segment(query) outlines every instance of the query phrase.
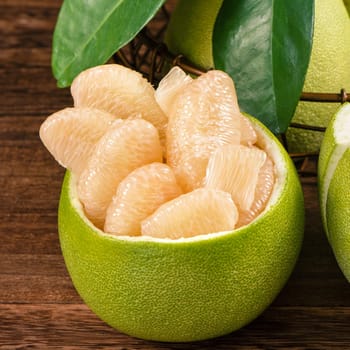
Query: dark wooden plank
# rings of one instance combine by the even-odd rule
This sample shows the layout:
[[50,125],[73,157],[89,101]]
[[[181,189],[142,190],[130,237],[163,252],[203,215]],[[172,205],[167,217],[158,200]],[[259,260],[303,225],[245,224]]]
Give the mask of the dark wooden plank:
[[59,9],[63,1],[61,0],[47,0],[49,1],[43,0],[3,0],[1,1],[1,5],[5,8],[12,8],[10,7],[16,8],[20,7],[31,8],[35,9],[36,8],[40,8],[38,9],[45,8],[52,8]]
[[[47,74],[47,68],[39,67],[28,68],[26,67],[21,68],[15,73],[10,70],[0,68],[0,74],[2,77],[0,84],[0,88],[2,92],[2,106],[0,112],[0,117],[7,116],[13,117],[18,116],[46,116],[68,106],[72,106],[73,104],[69,89],[57,89],[55,80],[52,76]],[[19,123],[20,119],[15,122]]]
[[[39,52],[37,48],[51,48],[53,30],[57,17],[61,1],[53,1],[49,3],[48,1],[15,1],[11,2],[7,1],[2,1],[0,5],[1,20],[0,21],[0,31],[1,37],[6,39],[0,41],[0,46],[1,50],[0,57],[0,66],[15,67],[15,63],[19,64],[18,69],[30,62],[33,64],[38,64],[37,58]],[[46,66],[51,55],[46,55]],[[6,49],[11,49],[11,57],[6,50]],[[35,48],[34,52],[30,51]],[[16,52],[12,51],[16,48]]]
[[0,212],[4,215],[8,215],[14,212],[23,214],[40,213],[47,214],[57,210],[58,203],[59,191],[47,191],[48,187],[51,186],[58,190],[61,184],[61,180],[59,179],[42,178],[41,180],[34,183],[31,177],[16,177],[8,178],[0,177],[0,187],[6,188],[6,192],[1,196],[0,207]]
[[[29,149],[38,147],[35,143],[31,144],[28,144],[28,141],[35,141],[39,143],[39,129],[41,124],[47,116],[38,116],[40,115],[30,116],[22,115],[16,114],[18,115],[6,116],[2,116],[0,119],[1,127],[0,131],[1,147],[10,146],[20,146],[27,143],[25,148]],[[6,160],[6,154],[0,154],[1,159]],[[13,153],[16,154],[17,153],[14,149]],[[10,151],[9,154],[11,156]]]
[[[67,275],[67,271],[65,267],[62,255],[59,253],[57,254],[0,254],[0,275],[7,276],[42,276],[43,278],[50,277],[62,278],[66,279]],[[11,299],[10,302],[16,301],[15,299]]]
[[50,304],[57,303],[63,303],[67,304],[81,302],[74,288],[68,275],[63,277],[53,276],[29,275],[23,275],[19,274],[13,275],[1,274],[0,277],[1,286],[0,291],[0,303],[30,304],[37,303],[46,303]]
[[[348,330],[349,308],[298,308],[294,307],[278,308],[270,308],[256,320],[242,329],[225,336],[210,340],[192,343],[164,343],[147,341],[130,337],[113,329],[101,321],[84,305],[0,305],[0,315],[2,321],[0,325],[0,343],[5,349],[24,348],[47,349],[117,349],[121,350],[134,349],[264,349],[347,349],[350,343],[350,334]],[[333,335],[337,328],[337,336]]]
[[[42,183],[43,182],[47,184],[55,178],[60,180],[64,173],[65,169],[57,163],[41,142],[38,135],[34,135],[34,141],[30,140],[31,135],[27,135],[23,137],[29,139],[25,140],[6,140],[7,136],[4,136],[4,140],[0,146],[0,163],[2,160],[2,166],[0,169],[0,177],[5,181],[5,178],[9,178],[6,181],[12,181],[11,178],[16,177],[13,181],[17,181],[20,178],[29,178],[34,182]],[[0,128],[2,124],[0,119]]]
[[[51,47],[49,44],[47,48],[39,48],[35,47],[25,48],[21,47],[21,49],[14,47],[6,47],[1,49],[0,54],[0,67],[8,69],[18,69],[18,67],[26,68],[45,67],[49,70],[52,68],[50,68],[51,60],[50,62],[51,51]],[[51,40],[49,38],[48,42]]]
[[[41,211],[34,213],[4,213],[0,210],[1,217],[0,224],[0,236],[1,240],[0,249],[0,254],[34,254],[38,255],[43,254],[61,254],[58,238],[57,229],[57,210],[51,209],[47,215]],[[21,269],[17,272],[20,273]]]

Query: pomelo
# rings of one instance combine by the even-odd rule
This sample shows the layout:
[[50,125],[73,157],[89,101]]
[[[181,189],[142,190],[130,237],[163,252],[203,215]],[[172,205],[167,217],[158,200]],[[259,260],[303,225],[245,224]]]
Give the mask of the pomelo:
[[[308,92],[340,93],[341,88],[350,92],[350,19],[343,0],[315,0],[315,18],[313,44],[310,61],[303,89],[303,91]],[[292,122],[326,127],[331,117],[340,106],[336,103],[308,102],[302,100],[298,105],[294,116]],[[290,128],[288,129],[287,136],[290,151],[295,152],[318,152],[324,134],[321,132]]]
[[206,1],[196,0],[179,0],[170,18],[165,35],[165,42],[173,54],[182,54],[190,61],[205,69],[214,68],[212,53],[212,34],[214,25],[223,0],[210,0]]
[[75,287],[83,299],[98,316],[110,325],[127,334],[144,339],[179,342],[208,339],[232,332],[252,321],[268,307],[284,286],[292,271],[301,247],[304,225],[304,215],[303,196],[299,180],[292,161],[277,139],[259,122],[252,118],[252,122],[258,137],[257,145],[265,151],[275,164],[276,180],[270,199],[262,213],[249,224],[233,231],[221,232],[174,240],[148,237],[111,236],[94,227],[85,215],[77,194],[77,179],[68,170],[63,184],[59,208],[59,237],[66,265]]
[[[307,92],[322,92],[339,93],[342,87],[350,92],[350,24],[349,15],[345,6],[349,9],[349,0],[315,0],[315,23],[313,45],[310,62],[303,90]],[[174,54],[182,54],[192,62],[205,69],[214,67],[212,52],[212,38],[213,26],[223,0],[210,0],[206,1],[192,0],[179,0],[175,9],[171,16],[165,37],[165,41],[170,51]],[[326,126],[339,105],[334,103],[299,102],[292,122],[320,126]],[[293,152],[318,151],[323,134],[319,132],[289,128],[287,135],[289,149]]]
[[[259,315],[274,299],[286,282],[298,257],[304,229],[304,211],[302,190],[293,163],[279,141],[260,123],[253,118],[240,113],[233,81],[226,73],[213,70],[196,79],[187,79],[185,75],[178,71],[168,76],[155,97],[147,84],[146,97],[156,101],[160,96],[168,120],[163,139],[167,147],[164,160],[160,141],[163,137],[155,125],[134,114],[135,109],[142,112],[145,107],[143,94],[130,92],[134,97],[128,115],[123,85],[119,80],[120,73],[129,83],[138,79],[140,74],[124,67],[109,65],[83,72],[72,85],[79,88],[81,98],[88,98],[91,104],[110,103],[106,98],[106,73],[113,89],[111,96],[124,106],[124,119],[107,116],[108,129],[94,137],[95,116],[88,108],[85,120],[81,118],[82,107],[75,107],[71,112],[80,118],[67,117],[69,122],[59,123],[54,132],[49,128],[51,121],[66,115],[67,109],[50,117],[42,124],[40,135],[49,150],[55,150],[53,155],[69,168],[63,185],[59,209],[59,231],[61,246],[67,267],[77,291],[94,312],[109,324],[123,332],[140,338],[163,341],[191,341],[211,338],[231,332],[245,325]],[[182,190],[174,160],[186,169],[186,176],[195,173],[198,180],[195,188]],[[76,173],[65,156],[82,152],[80,144],[73,138],[76,134],[80,140],[91,140],[83,150],[86,156]],[[88,93],[92,76],[94,94]]]
[[346,278],[350,283],[350,103],[346,103],[341,106],[332,119],[326,131],[325,136],[321,145],[318,168],[320,206],[324,228],[338,263]]

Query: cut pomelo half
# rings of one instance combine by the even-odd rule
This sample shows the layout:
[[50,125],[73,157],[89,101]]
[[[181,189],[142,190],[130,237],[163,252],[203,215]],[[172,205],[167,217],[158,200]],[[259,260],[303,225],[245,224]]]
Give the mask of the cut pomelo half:
[[78,75],[74,80],[71,86],[71,93],[76,107],[91,107],[100,109],[108,112],[112,114],[117,118],[127,118],[140,116],[151,123],[158,129],[162,143],[165,143],[165,130],[167,118],[159,106],[155,99],[155,91],[151,84],[138,72],[121,65],[115,64],[105,64],[85,70]]
[[99,141],[96,146],[86,166],[79,179],[78,189],[79,197],[83,204],[87,215],[94,223],[97,227],[103,227],[107,209],[115,193],[120,182],[132,171],[139,167],[149,163],[162,161],[162,150],[157,129],[150,123],[142,119],[134,119],[122,120],[120,119],[115,121]]
[[338,263],[346,278],[350,283],[350,103],[345,103],[339,109],[331,121],[326,131],[321,146],[318,167],[318,175],[319,193],[321,214],[325,231]]
[[[208,339],[229,333],[247,324],[263,312],[280,292],[292,272],[300,250],[304,227],[304,215],[303,196],[298,176],[293,163],[280,143],[261,123],[251,119],[258,138],[256,145],[265,151],[275,165],[276,180],[265,209],[249,224],[238,229],[206,234],[188,238],[170,239],[141,236],[135,237],[110,235],[96,228],[87,217],[78,196],[77,179],[68,171],[63,184],[59,209],[59,232],[61,247],[69,273],[78,292],[90,308],[106,322],[120,331],[139,338],[161,341],[181,342]],[[208,211],[202,214],[215,222],[217,216]],[[180,215],[173,220],[182,220]]]
[[50,152],[58,163],[64,167],[70,170],[77,175],[80,175],[93,151],[97,142],[104,134],[112,123],[116,118],[112,115],[106,112],[97,109],[89,108],[66,108],[49,116],[43,123],[40,128],[39,134],[41,139],[45,146]]

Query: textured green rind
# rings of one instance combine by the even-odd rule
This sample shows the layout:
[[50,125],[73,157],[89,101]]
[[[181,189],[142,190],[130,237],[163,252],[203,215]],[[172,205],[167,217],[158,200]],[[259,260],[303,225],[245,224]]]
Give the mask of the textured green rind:
[[350,159],[350,150],[347,149],[338,163],[335,170],[329,185],[328,191],[326,195],[326,204],[321,201],[326,190],[325,179],[331,163],[332,155],[336,148],[337,144],[335,137],[335,132],[334,125],[337,117],[344,108],[349,108],[347,103],[340,107],[332,118],[326,131],[321,146],[318,164],[318,180],[321,215],[324,229],[328,237],[328,239],[340,268],[350,283],[350,175],[349,171]]
[[288,279],[297,259],[302,241],[304,226],[304,216],[303,195],[297,174],[288,155],[282,150],[288,171],[287,178],[280,197],[270,210],[248,226],[226,234],[195,241],[168,242],[126,240],[110,237],[88,226],[71,201],[71,177],[68,171],[63,184],[59,209],[59,231],[61,246],[68,271],[77,290],[83,299],[98,316],[110,325],[123,332],[139,338],[163,341],[191,341],[207,339],[229,333],[247,324],[259,315],[273,301]]
[[339,266],[347,279],[350,283],[350,174],[349,170],[350,160],[350,149],[348,149],[339,162],[335,171],[329,187],[326,208],[327,223],[330,242]]
[[333,128],[334,121],[336,114],[335,114],[333,118],[331,120],[329,124],[329,126],[326,130],[324,134],[323,143],[327,147],[321,147],[319,155],[318,164],[318,174],[319,182],[323,182],[323,179],[326,173],[326,170],[328,166],[332,153],[336,145],[335,139],[334,136],[334,126]]
[[323,194],[325,190],[324,185],[324,180],[331,156],[336,144],[334,136],[334,130],[333,126],[336,113],[331,120],[324,134],[322,145],[328,145],[326,146],[322,146],[320,149],[318,161],[318,170],[317,174],[318,178],[318,183],[319,197],[321,212],[321,218],[324,229],[328,238],[329,233],[328,233],[326,217],[323,203],[322,202]]
[[211,0],[204,5],[202,0],[178,0],[174,10],[171,15],[165,34],[164,40],[172,53],[176,55],[180,54],[185,56],[189,61],[194,63],[204,69],[209,69],[214,67],[212,52],[212,32],[216,17],[222,4],[223,0]]
[[[315,0],[315,22],[312,53],[303,89],[304,92],[328,92],[337,93],[343,88],[348,92],[350,88],[350,22],[344,6],[342,0]],[[333,103],[300,101],[296,109],[292,122],[309,125],[313,125],[324,127],[328,126],[331,118],[340,105]],[[318,152],[323,138],[322,132],[293,128],[289,128],[287,132],[287,138],[290,152]]]

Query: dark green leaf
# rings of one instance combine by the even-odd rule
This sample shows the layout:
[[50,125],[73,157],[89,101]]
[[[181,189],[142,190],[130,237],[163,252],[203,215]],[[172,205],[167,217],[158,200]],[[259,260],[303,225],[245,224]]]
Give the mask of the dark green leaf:
[[97,0],[93,1],[89,0],[65,0],[60,11],[53,38],[52,69],[60,87],[62,87],[70,85],[75,76],[83,70],[90,67],[105,63],[117,50],[129,42],[155,14],[165,0]]
[[313,33],[314,11],[314,0],[294,0],[290,1],[278,0],[224,0],[215,24],[213,36],[213,52],[215,67],[226,71],[234,79],[241,109],[259,119],[275,133],[280,133],[286,130],[293,115],[301,93],[311,53]]

